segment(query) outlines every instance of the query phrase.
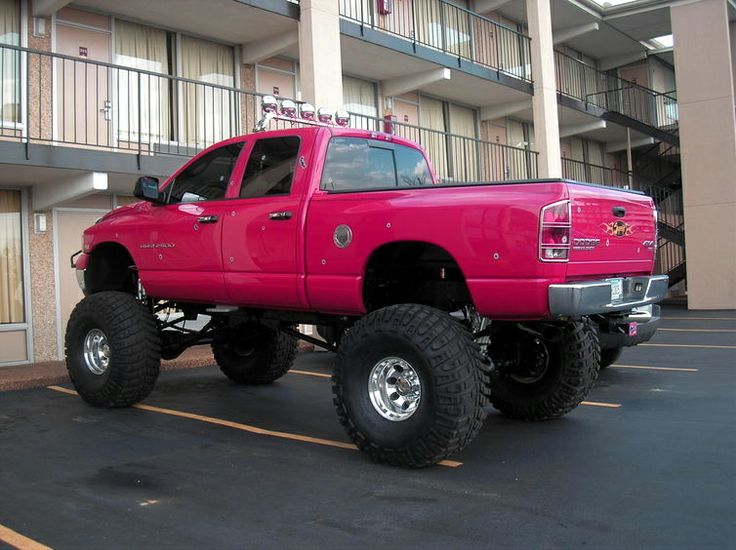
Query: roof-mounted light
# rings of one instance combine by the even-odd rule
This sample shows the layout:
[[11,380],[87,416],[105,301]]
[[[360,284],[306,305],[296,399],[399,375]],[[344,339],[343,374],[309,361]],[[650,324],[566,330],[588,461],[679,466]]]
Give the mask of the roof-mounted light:
[[284,116],[291,117],[296,117],[297,109],[295,102],[291,100],[287,99],[281,102],[281,112]]
[[334,120],[337,125],[343,127],[347,127],[350,121],[350,117],[349,113],[345,110],[337,110],[334,116]]
[[265,113],[277,113],[278,109],[278,103],[275,97],[270,95],[265,95],[262,100],[262,111]]
[[318,117],[318,121],[324,124],[331,124],[333,117],[333,112],[330,108],[326,107],[321,107],[318,112],[317,117]]
[[315,121],[316,113],[315,107],[312,104],[308,103],[300,104],[300,115],[302,119]]

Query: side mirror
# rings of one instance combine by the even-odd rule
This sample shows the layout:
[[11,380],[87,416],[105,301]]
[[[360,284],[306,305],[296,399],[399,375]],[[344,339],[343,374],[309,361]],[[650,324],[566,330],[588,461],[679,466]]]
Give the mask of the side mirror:
[[145,176],[139,178],[136,182],[133,193],[136,198],[154,203],[162,203],[161,199],[158,187],[159,187],[159,182],[158,178]]

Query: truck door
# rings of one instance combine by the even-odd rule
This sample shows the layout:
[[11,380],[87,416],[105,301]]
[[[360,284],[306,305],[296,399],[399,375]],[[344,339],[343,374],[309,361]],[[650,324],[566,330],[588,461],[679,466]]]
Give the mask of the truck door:
[[307,152],[311,151],[314,131],[291,130],[280,135],[265,137],[255,140],[250,147],[237,198],[230,200],[224,222],[223,235],[223,259],[226,285],[232,302],[239,305],[276,307],[299,309],[305,307],[302,290],[303,282],[303,211],[309,174]]
[[224,281],[221,243],[224,220],[230,212],[226,195],[239,156],[244,146],[244,142],[232,142],[197,156],[176,175],[164,190],[167,204],[161,205],[146,205],[140,212],[141,217],[136,220],[138,227],[138,266],[143,284],[149,295],[161,295],[186,301],[221,303],[229,303]]

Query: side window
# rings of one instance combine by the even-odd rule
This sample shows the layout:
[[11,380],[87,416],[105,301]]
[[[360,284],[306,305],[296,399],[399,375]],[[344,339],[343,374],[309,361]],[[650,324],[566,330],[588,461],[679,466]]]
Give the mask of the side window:
[[290,194],[300,143],[300,139],[294,135],[284,137],[260,139],[254,145],[244,173],[240,191],[240,198],[250,198],[274,195],[286,195]]
[[337,137],[330,140],[320,186],[322,190],[359,191],[397,187],[405,187],[432,184],[428,166],[422,154],[417,150],[400,145],[370,139]]
[[242,142],[224,146],[213,150],[192,163],[169,184],[166,190],[168,203],[192,202],[216,200],[224,198],[231,174],[235,166],[239,154],[244,144]]

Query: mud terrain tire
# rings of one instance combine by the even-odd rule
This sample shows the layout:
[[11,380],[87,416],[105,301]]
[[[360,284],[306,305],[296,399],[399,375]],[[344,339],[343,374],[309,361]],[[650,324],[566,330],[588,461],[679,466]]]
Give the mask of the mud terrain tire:
[[131,406],[147,397],[152,390],[158,377],[160,365],[160,339],[155,319],[152,313],[132,295],[116,291],[104,291],[86,297],[74,308],[67,325],[65,340],[66,365],[73,385],[84,401],[97,407],[112,408]]
[[[447,314],[434,308],[411,304],[403,304],[386,307],[368,314],[346,331],[339,349],[332,386],[338,417],[351,440],[375,461],[388,464],[414,468],[432,465],[462,450],[474,437],[482,427],[486,414],[489,368],[467,330]],[[399,406],[406,396],[415,396],[413,412],[409,414]],[[382,398],[375,387],[388,387]],[[407,391],[407,386],[414,389],[400,396],[398,391]],[[392,414],[402,419],[386,418],[386,414]],[[406,384],[406,380],[414,380],[415,384]]]
[[494,407],[508,417],[528,421],[539,421],[561,417],[577,407],[586,397],[596,381],[599,368],[600,352],[596,327],[589,321],[567,323],[561,326],[556,338],[543,340],[548,358],[547,368],[539,379],[534,381],[520,381],[520,377],[504,366],[504,360],[500,357],[494,357],[498,367],[492,381],[491,400]]
[[247,324],[238,328],[236,333],[231,333],[228,338],[216,340],[212,345],[214,357],[222,372],[232,381],[237,384],[254,385],[270,384],[285,375],[292,366],[296,356],[298,342],[296,338],[280,331],[259,324]]

